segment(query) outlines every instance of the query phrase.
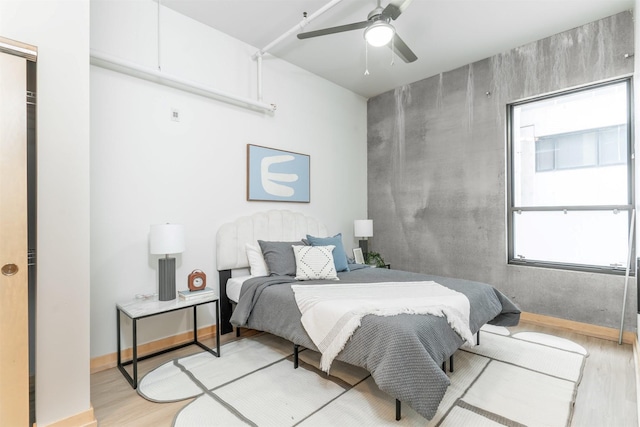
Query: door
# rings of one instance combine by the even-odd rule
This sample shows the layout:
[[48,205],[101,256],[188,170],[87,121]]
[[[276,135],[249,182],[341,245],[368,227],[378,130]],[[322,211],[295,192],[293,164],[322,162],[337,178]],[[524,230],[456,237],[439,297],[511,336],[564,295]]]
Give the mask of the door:
[[28,285],[27,250],[27,152],[26,59],[22,57],[0,52],[0,426],[29,426],[29,420]]

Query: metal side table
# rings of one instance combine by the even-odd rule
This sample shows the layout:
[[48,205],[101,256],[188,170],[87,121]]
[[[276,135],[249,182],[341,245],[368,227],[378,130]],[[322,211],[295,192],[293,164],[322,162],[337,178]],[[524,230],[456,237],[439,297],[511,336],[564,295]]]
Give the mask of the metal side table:
[[[216,294],[187,300],[177,298],[170,301],[159,301],[157,297],[146,299],[139,299],[116,304],[117,316],[117,367],[135,390],[138,384],[137,362],[181,348],[195,344],[217,357],[220,357],[219,304],[218,296]],[[188,308],[193,308],[193,340],[188,342],[139,357],[137,353],[137,321],[141,319]],[[206,304],[215,303],[216,311],[216,350],[211,348],[198,341],[197,330],[197,307]],[[132,360],[122,362],[121,355],[121,327],[120,323],[121,313],[123,313],[132,320]],[[130,375],[124,367],[132,364],[133,376]]]

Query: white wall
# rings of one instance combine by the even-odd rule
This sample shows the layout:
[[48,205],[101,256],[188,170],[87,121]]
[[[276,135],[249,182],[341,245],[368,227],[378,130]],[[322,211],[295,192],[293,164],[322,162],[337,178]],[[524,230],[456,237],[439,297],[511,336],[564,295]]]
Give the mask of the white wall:
[[[237,217],[269,209],[287,209],[306,213],[324,221],[331,233],[343,232],[346,247],[357,245],[353,235],[353,219],[366,217],[366,100],[348,91],[278,59],[266,56],[263,63],[264,102],[278,104],[275,114],[261,113],[162,86],[97,67],[91,66],[91,356],[95,357],[116,352],[115,303],[142,294],[155,293],[157,289],[157,256],[148,255],[148,232],[151,224],[166,222],[183,223],[186,231],[186,251],[177,257],[177,289],[186,289],[186,277],[193,269],[202,269],[207,275],[209,285],[218,286],[215,259],[215,234],[220,225]],[[244,97],[256,98],[257,66],[250,55],[258,50],[163,7],[161,11],[161,71]],[[151,1],[95,1],[91,1],[91,48],[151,68],[157,67],[157,4]],[[246,202],[246,144],[255,144],[307,154],[311,157],[311,204]],[[191,321],[187,313],[173,313],[142,322],[138,331],[140,343],[187,331]],[[171,108],[179,109],[181,122],[171,121]],[[130,323],[123,323],[123,331],[130,328]],[[131,342],[127,331],[125,347]]]
[[89,47],[89,0],[64,1],[56,0],[39,1],[31,0],[10,1],[4,0],[0,2],[0,35],[37,46],[39,52],[37,65],[38,211],[38,235],[36,365],[36,415],[38,427],[45,425],[90,410],[89,361],[89,73],[88,55]]

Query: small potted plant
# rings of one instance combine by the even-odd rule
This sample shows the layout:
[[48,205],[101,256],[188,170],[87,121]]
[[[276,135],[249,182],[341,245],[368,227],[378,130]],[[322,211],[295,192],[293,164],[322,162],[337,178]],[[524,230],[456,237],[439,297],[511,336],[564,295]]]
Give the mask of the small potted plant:
[[369,265],[377,267],[382,268],[386,266],[386,264],[380,253],[374,252],[368,252],[366,255],[366,263]]

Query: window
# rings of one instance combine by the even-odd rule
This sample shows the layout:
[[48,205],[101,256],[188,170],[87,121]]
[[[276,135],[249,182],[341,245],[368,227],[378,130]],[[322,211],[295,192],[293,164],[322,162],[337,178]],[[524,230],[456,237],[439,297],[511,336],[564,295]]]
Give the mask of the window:
[[508,105],[509,136],[508,207],[509,263],[538,265],[562,268],[624,272],[627,264],[629,232],[633,206],[633,173],[631,149],[630,102],[630,80],[625,79]]
[[536,157],[536,172],[585,167],[594,167],[608,165],[625,164],[627,160],[627,124],[613,126],[568,133],[543,136],[535,139]]

